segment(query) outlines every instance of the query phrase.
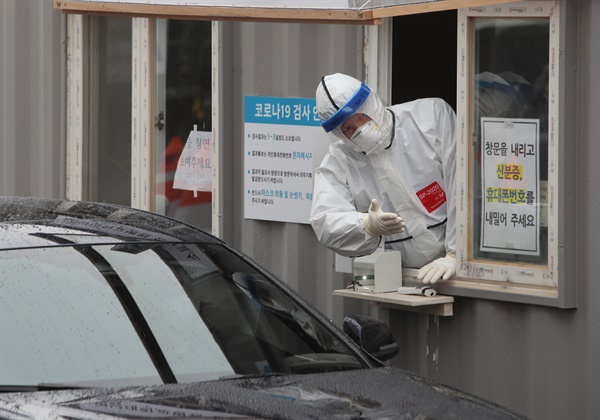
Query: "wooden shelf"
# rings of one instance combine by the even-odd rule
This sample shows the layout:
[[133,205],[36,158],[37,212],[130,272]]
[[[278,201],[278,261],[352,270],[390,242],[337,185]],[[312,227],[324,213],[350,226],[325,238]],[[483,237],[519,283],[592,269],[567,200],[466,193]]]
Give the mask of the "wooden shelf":
[[347,289],[339,289],[333,291],[333,295],[351,298],[360,299],[376,302],[377,305],[390,308],[436,315],[443,316],[453,316],[453,307],[454,297],[438,295],[432,297],[428,297],[417,295],[405,295],[394,292],[379,293],[359,292]]

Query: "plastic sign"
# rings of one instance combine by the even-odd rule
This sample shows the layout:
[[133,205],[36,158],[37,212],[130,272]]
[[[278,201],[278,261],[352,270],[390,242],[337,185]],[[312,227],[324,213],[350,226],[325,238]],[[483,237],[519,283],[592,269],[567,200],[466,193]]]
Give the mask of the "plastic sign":
[[539,119],[516,119],[482,118],[482,148],[481,152],[482,190],[481,251],[531,255],[540,255],[540,206]]
[[245,100],[245,127],[244,214],[244,218],[308,224],[312,202],[314,170],[321,162],[331,142],[322,127],[316,111],[315,98],[294,98],[247,96]]

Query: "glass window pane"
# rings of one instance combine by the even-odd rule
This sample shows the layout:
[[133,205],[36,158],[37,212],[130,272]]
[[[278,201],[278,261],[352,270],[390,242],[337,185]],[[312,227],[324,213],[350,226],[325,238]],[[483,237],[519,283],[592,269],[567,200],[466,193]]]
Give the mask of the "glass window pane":
[[89,260],[73,248],[29,249],[4,252],[0,261],[0,322],[2,349],[0,353],[0,384],[35,385],[41,383],[56,383],[98,386],[157,384],[162,382],[152,362],[117,298],[101,273]]
[[127,205],[131,204],[131,90],[132,22],[130,18],[94,17],[98,24],[97,43],[92,44],[92,55],[96,57],[98,65],[90,70],[97,71],[97,77],[91,77],[92,91],[96,94],[90,99],[97,102],[97,114],[90,113],[90,129],[92,136],[89,157],[90,164],[89,179],[89,199],[96,201]]
[[518,264],[528,262],[545,267],[548,259],[547,212],[548,96],[549,20],[544,18],[472,18],[471,23],[472,56],[471,127],[473,138],[471,154],[470,181],[471,196],[470,219],[471,257],[480,260],[499,261]]
[[[189,135],[194,128],[202,133],[204,156],[212,157],[206,139],[211,137],[212,124],[211,47],[212,23],[207,21],[187,21],[170,20],[157,22],[157,69],[156,80],[157,114],[162,111],[164,116],[164,126],[156,136],[156,211],[186,222],[207,230],[211,229],[211,209],[212,195],[210,187],[207,192],[201,189],[196,193],[190,190],[174,188],[174,178],[178,163]],[[211,172],[210,163],[198,156],[197,164],[192,165],[192,171],[201,167]]]
[[[134,298],[160,346],[178,382],[187,382],[214,379],[235,373],[200,316],[197,309],[172,269],[173,261],[169,266],[159,255],[172,257],[168,252],[184,254],[185,246],[167,246],[162,253],[157,246],[149,246],[144,251],[132,253],[123,251],[126,247],[97,246],[93,248],[103,256],[115,272],[124,279],[129,291]],[[193,260],[195,272],[201,273],[214,272],[215,268],[208,259],[199,262],[197,257]],[[139,250],[145,249],[143,244]]]
[[[298,302],[244,259],[220,245],[202,244],[112,243],[109,238],[94,237],[95,245],[63,246],[7,251],[0,258],[0,326],[2,345],[0,356],[0,385],[34,385],[40,383],[119,386],[155,384],[163,382],[154,363],[161,366],[162,355],[179,383],[217,379],[222,375],[276,373],[310,373],[356,369],[364,367],[345,344],[324,327]],[[42,242],[87,242],[91,238],[76,231],[50,230],[38,235]],[[36,235],[39,227],[24,225],[23,229],[30,229]]]

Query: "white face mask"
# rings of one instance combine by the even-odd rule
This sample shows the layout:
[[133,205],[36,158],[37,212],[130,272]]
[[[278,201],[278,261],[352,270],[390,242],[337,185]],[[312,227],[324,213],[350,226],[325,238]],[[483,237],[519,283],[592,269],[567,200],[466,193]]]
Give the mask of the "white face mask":
[[366,153],[367,155],[373,151],[382,141],[382,134],[378,124],[373,121],[370,121],[357,128],[349,140],[357,151]]

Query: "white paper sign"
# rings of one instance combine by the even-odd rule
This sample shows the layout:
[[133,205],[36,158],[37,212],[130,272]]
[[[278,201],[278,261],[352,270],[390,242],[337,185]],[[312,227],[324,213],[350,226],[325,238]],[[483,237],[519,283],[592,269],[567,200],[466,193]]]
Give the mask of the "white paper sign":
[[516,119],[482,118],[482,191],[481,250],[490,252],[535,255],[540,255],[540,179],[539,156],[539,119]]
[[247,96],[245,100],[245,131],[244,212],[245,218],[308,224],[312,202],[314,169],[320,164],[331,142],[320,125],[314,98],[290,98]]
[[212,132],[200,131],[196,131],[196,126],[190,133],[179,159],[175,175],[173,189],[189,190],[196,192],[203,191],[212,192]]

